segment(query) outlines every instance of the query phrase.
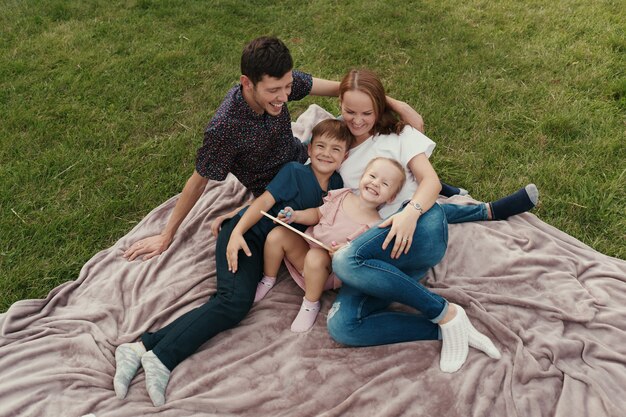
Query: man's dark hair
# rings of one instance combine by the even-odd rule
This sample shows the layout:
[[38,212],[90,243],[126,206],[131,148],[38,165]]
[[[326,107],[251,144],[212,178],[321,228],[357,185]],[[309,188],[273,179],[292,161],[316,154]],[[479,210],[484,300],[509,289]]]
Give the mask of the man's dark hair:
[[263,75],[268,75],[275,78],[281,78],[293,68],[293,62],[289,50],[284,43],[275,37],[264,37],[255,38],[245,46],[242,53],[241,64],[241,73],[249,78],[255,84],[262,80]]

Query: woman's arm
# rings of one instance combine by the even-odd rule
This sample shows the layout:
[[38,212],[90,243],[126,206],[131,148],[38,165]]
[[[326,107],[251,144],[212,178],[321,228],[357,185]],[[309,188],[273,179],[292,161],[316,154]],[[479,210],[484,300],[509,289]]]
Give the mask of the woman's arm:
[[408,164],[409,168],[419,185],[418,188],[414,194],[411,202],[420,204],[424,212],[428,211],[435,203],[441,190],[441,184],[438,176],[424,152],[412,158]]
[[[407,253],[412,243],[413,234],[420,215],[430,209],[435,203],[441,189],[441,185],[437,174],[424,153],[420,153],[414,157],[409,161],[408,166],[419,184],[419,186],[412,198],[410,203],[405,206],[403,210],[390,217],[381,223],[378,227],[385,227],[392,226],[382,246],[384,251],[395,236],[395,241],[391,253],[392,258],[397,259],[403,253]],[[420,211],[415,205],[421,207]]]
[[401,120],[406,123],[423,133],[424,133],[424,124],[422,116],[414,110],[411,106],[406,103],[392,98],[388,96],[386,98],[387,103],[392,110],[399,115]]
[[313,82],[310,94],[317,96],[328,96],[337,97],[339,94],[339,82],[322,79],[313,77]]
[[266,191],[254,200],[235,227],[232,232],[227,246],[226,253],[229,270],[233,273],[237,271],[238,250],[243,250],[247,256],[252,256],[251,252],[243,236],[243,235],[262,218],[261,210],[266,211],[270,209],[275,204],[275,200],[270,192]]

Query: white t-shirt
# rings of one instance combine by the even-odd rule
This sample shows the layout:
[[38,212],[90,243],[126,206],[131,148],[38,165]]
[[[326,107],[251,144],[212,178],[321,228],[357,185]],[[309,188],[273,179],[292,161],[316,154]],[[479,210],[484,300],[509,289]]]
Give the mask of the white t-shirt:
[[400,134],[376,135],[369,138],[364,142],[349,151],[349,155],[339,168],[339,172],[344,182],[344,186],[358,192],[359,181],[369,161],[376,157],[385,157],[397,160],[404,166],[407,179],[405,184],[392,203],[384,206],[379,210],[380,217],[385,218],[396,212],[404,201],[411,199],[418,187],[416,179],[408,168],[408,164],[412,158],[423,152],[429,158],[436,145],[432,140],[411,126],[406,126]]

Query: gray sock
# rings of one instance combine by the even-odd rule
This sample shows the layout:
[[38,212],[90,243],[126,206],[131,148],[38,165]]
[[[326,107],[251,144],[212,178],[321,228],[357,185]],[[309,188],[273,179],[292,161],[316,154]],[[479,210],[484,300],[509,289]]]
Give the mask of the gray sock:
[[129,385],[141,364],[141,357],[146,351],[142,344],[138,342],[134,343],[126,343],[119,346],[115,351],[116,371],[114,378],[114,388],[116,395],[119,399],[124,399],[127,393]]
[[537,206],[539,193],[538,189],[535,184],[528,184],[525,188],[526,191],[531,201],[535,206],[536,204]]
[[158,358],[152,351],[149,351],[142,356],[141,360],[146,376],[146,388],[154,406],[162,406],[165,402],[165,392],[170,376],[170,371]]

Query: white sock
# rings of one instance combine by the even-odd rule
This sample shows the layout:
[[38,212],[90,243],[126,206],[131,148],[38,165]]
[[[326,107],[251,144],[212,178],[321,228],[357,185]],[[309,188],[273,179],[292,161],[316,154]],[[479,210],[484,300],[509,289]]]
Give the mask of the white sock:
[[162,406],[165,402],[165,392],[170,376],[170,371],[158,358],[152,351],[148,351],[141,359],[142,364],[146,375],[146,388],[154,406]]
[[456,316],[447,323],[440,325],[442,336],[442,348],[440,360],[440,368],[443,372],[452,373],[457,371],[464,363],[468,355],[469,349],[469,329],[466,323],[468,321],[465,312],[462,307],[455,305],[456,309]]
[[497,348],[489,338],[485,335],[476,330],[469,320],[467,321],[468,327],[468,341],[470,346],[481,351],[485,353],[490,357],[494,359],[501,359],[501,354]]
[[124,399],[127,393],[131,381],[135,375],[141,363],[141,358],[146,352],[143,344],[139,342],[127,343],[118,346],[115,352],[116,368],[116,372],[114,378],[114,388],[116,395],[119,399]]

